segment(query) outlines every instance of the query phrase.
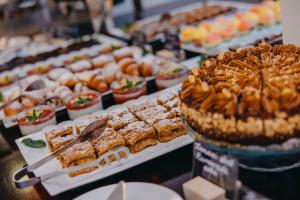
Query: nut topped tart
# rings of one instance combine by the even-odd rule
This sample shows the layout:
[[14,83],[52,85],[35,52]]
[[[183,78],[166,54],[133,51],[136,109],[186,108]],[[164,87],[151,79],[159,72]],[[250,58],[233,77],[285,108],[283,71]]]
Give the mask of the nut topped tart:
[[261,44],[256,48],[239,49],[235,52],[230,52],[222,53],[215,58],[211,58],[205,61],[200,68],[196,68],[192,69],[188,77],[182,84],[182,91],[180,95],[180,108],[182,115],[186,118],[187,122],[203,136],[207,138],[225,142],[241,144],[258,145],[266,145],[274,143],[280,143],[290,138],[299,136],[300,130],[300,48],[290,44],[286,45],[271,46],[266,44]]

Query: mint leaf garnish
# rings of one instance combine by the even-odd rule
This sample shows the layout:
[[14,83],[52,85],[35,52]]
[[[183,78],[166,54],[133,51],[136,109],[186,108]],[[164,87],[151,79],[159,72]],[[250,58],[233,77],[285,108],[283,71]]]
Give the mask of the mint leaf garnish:
[[88,102],[92,101],[92,99],[88,97],[84,98],[83,98],[79,96],[78,101],[77,101],[73,104],[76,106],[84,104]]
[[46,143],[42,140],[34,140],[30,138],[26,138],[22,140],[22,143],[27,146],[33,148],[42,148],[46,146]]

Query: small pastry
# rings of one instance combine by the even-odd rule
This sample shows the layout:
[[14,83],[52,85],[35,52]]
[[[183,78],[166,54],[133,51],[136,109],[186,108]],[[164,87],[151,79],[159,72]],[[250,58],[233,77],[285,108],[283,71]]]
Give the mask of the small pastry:
[[64,104],[63,100],[58,96],[52,96],[50,97],[45,100],[45,104],[48,105],[53,106],[57,108],[59,108],[63,106]]
[[23,95],[17,100],[12,102],[6,106],[5,106],[3,110],[5,115],[7,116],[11,116],[15,115],[24,110],[35,106],[38,105],[39,102],[34,98],[31,96],[27,95]]
[[85,60],[81,60],[81,61],[76,62],[68,66],[72,72],[81,72],[92,68],[91,63],[89,61]]
[[133,53],[131,48],[127,47],[123,47],[123,48],[117,50],[113,52],[114,57],[117,62],[118,62],[123,59],[126,58],[133,58]]
[[28,71],[27,72],[28,75],[41,74],[47,74],[52,68],[53,70],[53,66],[49,64],[40,64],[42,65],[38,65],[34,66]]
[[73,93],[72,92],[67,86],[60,86],[58,87],[54,90],[54,94],[59,97],[63,100],[66,101],[67,98],[71,96],[72,96]]
[[114,63],[108,65],[103,69],[102,73],[104,77],[107,84],[110,85],[116,80],[117,80],[117,75],[116,77],[118,70],[119,72],[119,66]]
[[83,71],[85,72],[76,73],[76,76],[81,83],[88,84],[88,83],[95,74],[95,72],[91,71]]
[[91,77],[90,81],[88,82],[88,86],[93,89],[99,91],[97,92],[102,92],[102,93],[107,91],[108,90],[108,86],[103,76],[101,75],[99,75],[95,74],[95,75]]
[[65,85],[69,87],[73,87],[77,82],[78,84],[78,80],[76,76],[70,72],[68,73],[66,73],[60,76],[58,80],[59,83],[63,85]]
[[4,72],[0,74],[0,87],[6,86],[14,82],[17,78],[17,76],[12,73],[8,72]]
[[120,69],[122,73],[127,74],[131,76],[139,76],[139,72],[138,65],[132,58],[124,58],[126,59],[122,59],[119,63]]
[[153,75],[153,71],[151,63],[144,61],[145,62],[141,62],[138,67],[138,68],[140,75],[146,77],[151,76]]
[[92,59],[92,66],[95,68],[102,68],[106,66],[108,64],[114,62],[114,58],[110,55],[101,55],[97,57]]
[[66,66],[70,65],[79,61],[85,60],[87,57],[83,55],[75,55],[73,56],[72,56],[66,60],[65,59],[64,63]]
[[59,68],[51,70],[48,74],[48,78],[52,80],[58,80],[60,76],[66,73],[71,73],[70,71],[64,68]]

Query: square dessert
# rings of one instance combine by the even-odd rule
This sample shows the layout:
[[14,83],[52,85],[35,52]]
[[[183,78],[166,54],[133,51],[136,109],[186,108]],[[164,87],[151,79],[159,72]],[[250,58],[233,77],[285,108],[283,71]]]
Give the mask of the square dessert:
[[176,112],[172,111],[168,112],[162,113],[155,114],[157,115],[150,116],[145,118],[145,122],[150,125],[152,125],[156,122],[160,120],[167,119],[171,119],[176,117],[177,116]]
[[[65,168],[88,163],[93,161],[96,160],[96,156],[93,148],[90,142],[86,141],[86,142],[79,143],[74,145],[62,153],[60,154],[59,159],[64,169]],[[69,173],[69,176],[76,176],[81,174],[90,172],[96,169],[98,167],[88,167],[88,168],[77,170],[73,172]]]
[[166,93],[165,93],[160,96],[159,96],[157,100],[159,104],[164,105],[169,101],[173,101],[174,99],[178,99],[178,92],[174,91],[170,91]]
[[158,105],[157,100],[155,99],[151,99],[153,100],[147,100],[139,101],[131,102],[129,106],[128,104],[128,110],[133,113],[137,113],[135,112],[140,111],[148,108],[151,107]]
[[175,138],[186,134],[184,125],[183,124],[180,118],[175,118],[171,119],[165,119],[157,121],[153,126],[157,132],[158,136],[158,140],[161,142],[167,142]]
[[130,123],[138,120],[135,116],[127,111],[122,113],[112,115],[112,117],[107,123],[108,127],[110,127],[116,130],[120,129],[124,127],[128,124]]
[[146,109],[139,111],[135,113],[137,117],[141,120],[145,120],[147,118],[154,116],[159,113],[163,113],[167,112],[167,109],[164,107],[160,105],[155,106],[151,107],[150,107]]
[[177,108],[179,105],[179,100],[180,99],[176,98],[175,99],[165,102],[163,106],[164,106],[169,110],[174,109],[172,108]]
[[67,126],[58,127],[50,131],[45,134],[48,145],[51,152],[53,152],[66,145],[72,141],[77,138],[78,134],[77,129],[75,128],[71,125],[65,125]]
[[[114,131],[113,129],[108,128],[104,130],[104,131],[99,137],[95,139],[91,142],[96,152],[98,157],[102,156],[110,151],[116,150],[116,149],[120,147],[125,146],[125,141],[122,136]],[[113,161],[117,160],[115,152],[111,152],[111,155],[107,155],[109,156],[105,159],[109,159],[109,162],[113,162]],[[117,154],[117,156],[121,159],[126,157],[126,153],[123,151],[118,151]],[[107,162],[104,159],[99,162],[103,165]]]
[[127,125],[125,128],[121,129],[118,133],[124,137],[126,145],[128,146],[131,153],[136,153],[143,150],[148,147],[151,146],[156,145],[157,143],[155,131],[153,128],[142,121],[137,121]]

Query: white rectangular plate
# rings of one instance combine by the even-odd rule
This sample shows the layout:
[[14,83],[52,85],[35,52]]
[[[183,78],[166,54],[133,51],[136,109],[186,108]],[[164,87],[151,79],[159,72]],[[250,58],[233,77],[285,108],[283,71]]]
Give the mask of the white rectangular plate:
[[[42,184],[51,196],[53,196],[68,190],[96,181],[125,170],[133,167],[150,160],[187,145],[192,143],[193,141],[192,137],[188,135],[184,135],[166,143],[159,143],[140,152],[135,154],[130,154],[127,158],[120,161],[114,162],[111,165],[105,166],[105,170],[102,169],[103,173],[101,173],[101,168],[94,171],[90,173],[80,175],[76,177],[70,177],[67,175],[63,175],[55,177],[46,181],[42,182]],[[46,141],[44,132],[42,131],[20,138],[15,141],[25,160],[29,165],[37,161],[50,154],[49,148],[36,149],[25,146],[22,142],[23,138],[29,137],[35,140],[40,139]],[[37,176],[59,170],[61,170],[61,166],[58,160],[54,159],[34,171],[34,175]],[[141,97],[141,99],[155,97],[166,91],[167,90],[162,91],[148,96]],[[116,109],[125,106],[123,105],[117,105],[119,106],[114,106],[109,109],[110,110]],[[174,87],[166,90],[174,89],[178,89],[180,85]]]

